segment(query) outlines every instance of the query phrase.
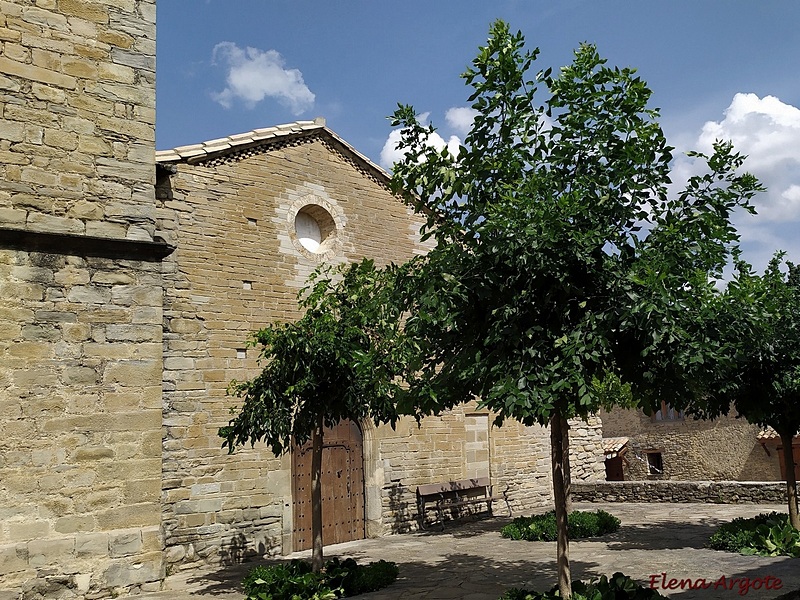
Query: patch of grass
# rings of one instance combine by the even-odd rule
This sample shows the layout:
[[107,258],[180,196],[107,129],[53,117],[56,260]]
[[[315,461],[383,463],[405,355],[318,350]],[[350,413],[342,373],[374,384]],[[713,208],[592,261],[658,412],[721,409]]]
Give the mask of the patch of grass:
[[339,560],[333,559],[326,562],[320,573],[313,573],[309,563],[297,560],[269,566],[259,566],[252,568],[242,582],[248,600],[331,600],[353,596],[383,588],[394,582],[398,575],[398,569],[395,563],[382,560],[359,566],[354,559]]
[[[587,583],[576,581],[572,582],[573,600],[651,600],[663,598],[655,589],[643,586],[618,571],[609,578],[602,576],[598,579],[594,579]],[[556,586],[547,592],[536,592],[515,588],[507,591],[499,600],[560,600],[560,595]]]
[[[543,514],[526,517],[515,518],[512,522],[501,529],[501,536],[517,540],[523,539],[529,541],[555,541],[557,537],[557,530],[554,510]],[[577,539],[595,537],[618,531],[620,524],[620,520],[609,513],[602,510],[598,510],[594,512],[582,511],[574,511],[568,515],[568,531],[571,539]]]
[[775,556],[787,556],[800,557],[800,531],[793,528],[789,522],[787,514],[772,512],[763,513],[751,518],[737,518],[720,526],[710,538],[708,545],[713,549],[750,555]]

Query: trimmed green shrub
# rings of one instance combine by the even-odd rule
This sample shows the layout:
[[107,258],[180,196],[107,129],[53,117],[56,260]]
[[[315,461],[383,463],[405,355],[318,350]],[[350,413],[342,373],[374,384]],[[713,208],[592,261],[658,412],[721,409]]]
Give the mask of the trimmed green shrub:
[[377,590],[386,587],[395,581],[399,573],[399,569],[395,563],[382,560],[363,566],[359,566],[354,559],[350,558],[340,562],[338,558],[334,558],[326,563],[324,570],[330,581],[339,583],[344,592],[344,597],[349,597]]
[[258,566],[253,568],[243,580],[243,586],[248,600],[331,600],[353,596],[383,588],[391,584],[397,577],[399,572],[396,564],[384,561],[373,562],[366,565],[358,565],[354,559],[340,560],[336,558],[327,562],[320,573],[313,573],[310,564],[304,561],[296,560],[269,566]]
[[747,555],[777,556],[782,555],[800,557],[800,531],[793,528],[789,522],[787,514],[774,512],[763,513],[751,518],[737,518],[728,523],[721,525],[709,540],[709,548],[731,552],[736,552]]
[[[501,529],[502,537],[518,540],[523,539],[529,541],[555,541],[557,537],[557,530],[554,510],[543,514],[529,517],[518,517]],[[570,538],[577,539],[601,536],[619,530],[620,520],[609,513],[602,510],[598,510],[594,512],[574,511],[568,515],[568,530]]]
[[776,517],[779,513],[764,513],[751,518],[736,518],[731,521],[720,526],[714,533],[709,540],[709,545],[712,549],[729,551],[730,552],[739,552],[741,548],[752,546],[755,542],[756,536],[756,528],[760,525],[766,524],[769,519]]
[[[573,599],[578,600],[652,600],[664,597],[656,590],[639,584],[636,581],[617,571],[610,579],[604,576],[586,583],[579,581],[572,582]],[[548,592],[535,592],[514,588],[507,591],[499,600],[558,600],[560,596],[556,586]]]
[[294,600],[298,599],[321,600],[332,600],[342,597],[341,589],[332,590],[329,586],[323,575],[313,573],[310,564],[296,559],[290,562],[268,566],[257,566],[250,571],[243,581],[243,586],[248,600]]

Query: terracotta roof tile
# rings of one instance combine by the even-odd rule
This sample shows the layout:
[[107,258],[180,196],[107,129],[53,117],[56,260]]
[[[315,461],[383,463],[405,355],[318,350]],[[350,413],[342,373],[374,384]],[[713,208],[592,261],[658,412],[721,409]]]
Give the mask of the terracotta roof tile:
[[607,458],[613,458],[618,455],[623,448],[628,442],[630,438],[626,437],[613,437],[611,438],[603,438],[602,443],[603,451]]
[[182,146],[156,152],[156,163],[172,163],[190,159],[196,159],[204,155],[208,156],[227,151],[236,151],[239,147],[256,145],[260,142],[271,143],[296,135],[316,130],[324,132],[339,144],[343,146],[346,151],[367,167],[377,172],[382,178],[388,178],[387,172],[326,127],[324,119],[318,118],[314,120],[308,120],[262,128],[221,138],[210,140],[197,144]]
[[766,440],[779,439],[780,437],[774,429],[770,427],[768,427],[761,430],[757,435],[757,440]]
[[[780,435],[771,427],[767,427],[761,430],[760,430],[756,437],[759,442],[764,442],[771,441],[780,442]],[[797,444],[800,443],[800,433],[799,433],[793,437],[793,444]]]

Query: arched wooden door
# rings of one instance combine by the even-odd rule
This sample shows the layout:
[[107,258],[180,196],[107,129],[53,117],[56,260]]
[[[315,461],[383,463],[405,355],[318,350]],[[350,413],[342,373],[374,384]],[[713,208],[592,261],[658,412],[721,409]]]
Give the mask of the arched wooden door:
[[[323,523],[323,544],[327,545],[365,538],[364,514],[363,435],[357,423],[346,419],[334,427],[325,429],[323,439],[322,472],[321,484]],[[294,449],[292,459],[294,536],[294,551],[312,548],[311,521],[311,468],[312,450],[310,441],[302,447]]]

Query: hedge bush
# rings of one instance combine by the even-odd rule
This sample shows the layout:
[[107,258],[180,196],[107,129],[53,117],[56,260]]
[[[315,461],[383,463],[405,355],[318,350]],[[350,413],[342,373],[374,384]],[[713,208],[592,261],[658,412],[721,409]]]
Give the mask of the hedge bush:
[[[604,576],[586,583],[578,581],[572,582],[573,600],[651,600],[663,598],[655,589],[643,586],[618,571],[610,579]],[[555,587],[547,592],[535,592],[515,588],[507,591],[499,600],[560,600],[559,589]]]
[[[518,540],[522,539],[530,541],[555,541],[557,537],[557,530],[554,510],[543,514],[526,517],[515,518],[512,522],[501,529],[501,535],[507,538]],[[602,510],[598,510],[594,512],[574,511],[568,515],[568,530],[570,538],[577,539],[595,537],[615,532],[619,529],[620,520],[609,513]]]
[[396,580],[399,571],[396,564],[382,560],[359,566],[354,559],[339,560],[335,558],[326,562],[320,573],[313,573],[310,564],[304,561],[296,560],[269,566],[258,566],[253,568],[243,580],[243,586],[248,600],[331,600],[354,596],[386,587]]
[[783,555],[787,556],[800,557],[800,532],[792,527],[786,514],[773,512],[763,513],[751,518],[737,518],[720,526],[711,537],[708,545],[713,549],[739,553],[747,555],[778,556]]

